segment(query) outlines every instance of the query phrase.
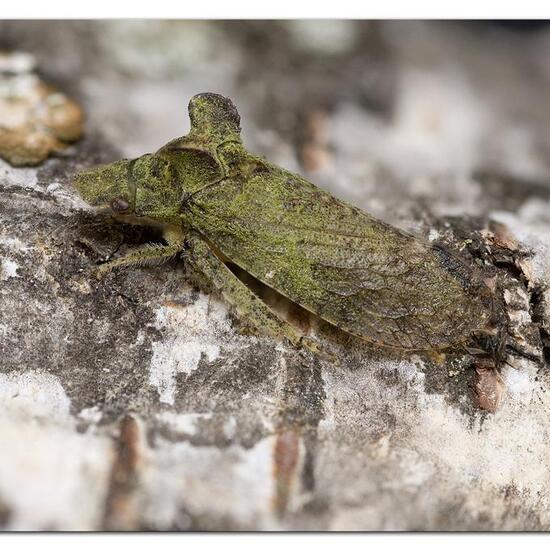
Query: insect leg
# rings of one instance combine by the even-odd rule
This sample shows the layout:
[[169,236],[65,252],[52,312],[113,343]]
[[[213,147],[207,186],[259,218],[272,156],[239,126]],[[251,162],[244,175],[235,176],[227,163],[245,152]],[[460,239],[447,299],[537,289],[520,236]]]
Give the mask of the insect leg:
[[97,275],[101,276],[113,269],[121,267],[156,265],[163,263],[173,258],[184,249],[182,245],[166,245],[154,243],[155,244],[147,244],[134,251],[131,252],[122,257],[105,263],[99,266],[96,270]]
[[220,293],[225,300],[236,309],[237,314],[259,329],[275,337],[288,339],[292,344],[305,347],[317,353],[322,353],[313,340],[306,337],[297,329],[284,320],[246,286],[226,265],[223,261],[219,259],[205,242],[196,237],[189,240],[190,249],[188,257],[189,263],[205,276]]
[[184,238],[181,230],[168,229],[163,232],[164,239],[168,244],[153,243],[147,244],[134,251],[133,251],[122,257],[108,262],[99,266],[96,271],[97,276],[101,276],[113,269],[120,267],[140,266],[149,265],[157,265],[165,262],[173,258],[179,253],[183,251],[183,244]]

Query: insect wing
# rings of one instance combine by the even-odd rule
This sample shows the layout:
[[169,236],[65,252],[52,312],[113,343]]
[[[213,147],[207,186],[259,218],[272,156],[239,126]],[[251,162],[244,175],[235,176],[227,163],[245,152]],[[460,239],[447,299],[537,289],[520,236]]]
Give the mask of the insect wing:
[[268,164],[257,172],[228,179],[198,195],[190,206],[189,222],[212,244],[233,262],[264,283],[298,304],[341,329],[378,345],[407,350],[422,350],[442,348],[468,339],[470,333],[487,325],[491,306],[490,291],[478,278],[474,270],[450,253],[396,229],[319,189],[300,177]]

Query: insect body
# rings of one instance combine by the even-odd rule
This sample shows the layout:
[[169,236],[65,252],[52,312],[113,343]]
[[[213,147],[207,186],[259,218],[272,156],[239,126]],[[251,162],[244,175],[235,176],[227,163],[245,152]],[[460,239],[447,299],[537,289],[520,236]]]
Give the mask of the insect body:
[[160,226],[164,231],[166,246],[146,247],[105,265],[112,266],[137,264],[171,257],[186,248],[189,262],[210,281],[237,310],[251,322],[274,335],[286,337],[295,344],[309,344],[296,328],[286,323],[235,276],[221,259],[228,259],[265,284],[332,324],[373,344],[403,350],[435,350],[467,342],[476,331],[483,331],[488,327],[493,307],[493,293],[484,283],[475,269],[443,248],[432,245],[403,232],[336,198],[300,177],[249,153],[240,140],[240,116],[231,101],[217,94],[203,93],[192,98],[189,105],[191,129],[188,135],[170,142],[155,153],[132,160],[123,160],[76,175],[76,186],[87,201],[96,206],[109,204],[116,219]]

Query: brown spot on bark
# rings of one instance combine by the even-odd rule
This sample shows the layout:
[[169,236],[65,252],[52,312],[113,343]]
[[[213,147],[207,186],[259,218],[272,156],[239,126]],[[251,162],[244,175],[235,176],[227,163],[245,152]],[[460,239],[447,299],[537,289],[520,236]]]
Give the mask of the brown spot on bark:
[[319,170],[328,164],[330,157],[328,145],[328,137],[326,129],[326,113],[318,108],[308,113],[305,118],[300,156],[301,162],[305,169],[309,171]]
[[504,385],[496,369],[490,366],[491,361],[479,361],[479,365],[475,367],[474,388],[474,392],[477,403],[480,409],[493,413],[498,409],[504,392]]
[[535,276],[533,262],[530,258],[521,258],[517,260],[517,266],[520,270],[524,277],[528,285],[528,288],[531,289],[533,288],[535,280]]
[[522,248],[519,242],[511,232],[506,225],[491,220],[489,224],[489,228],[481,232],[485,242],[489,245],[491,258],[496,265],[507,265],[530,287],[533,285],[533,269],[532,262],[530,258],[531,254]]
[[489,226],[490,231],[483,235],[495,245],[501,248],[504,248],[511,251],[517,251],[519,248],[519,244],[517,240],[510,231],[504,224],[491,220]]
[[138,512],[135,494],[139,478],[139,469],[141,461],[142,437],[141,428],[137,420],[132,415],[127,415],[120,421],[120,432],[111,474],[110,485],[105,507],[104,520],[104,529],[109,530],[132,530],[138,528]]
[[483,280],[485,284],[491,291],[495,292],[497,287],[497,283],[498,281],[496,276],[492,276],[494,277],[487,277],[483,279]]
[[276,484],[276,492],[274,502],[274,507],[276,512],[279,517],[283,517],[286,512],[291,488],[294,481],[297,466],[299,460],[300,436],[295,430],[287,430],[280,433],[277,437],[274,449],[274,476]]

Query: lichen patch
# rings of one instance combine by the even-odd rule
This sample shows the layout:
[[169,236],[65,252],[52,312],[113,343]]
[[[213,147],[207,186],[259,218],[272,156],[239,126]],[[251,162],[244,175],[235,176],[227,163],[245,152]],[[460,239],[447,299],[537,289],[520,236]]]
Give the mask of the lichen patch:
[[56,376],[38,371],[28,371],[20,373],[0,374],[0,431],[2,439],[2,448],[10,451],[0,453],[0,493],[5,501],[9,502],[10,512],[7,528],[11,530],[43,530],[68,529],[85,530],[98,528],[100,504],[103,500],[107,481],[110,443],[108,437],[77,433],[74,419],[70,413],[71,402]]
[[14,261],[8,258],[2,258],[0,266],[0,280],[4,280],[15,277],[19,277],[18,273],[19,265]]
[[173,405],[175,400],[176,386],[176,374],[181,373],[188,374],[195,370],[203,357],[210,363],[219,357],[221,341],[220,334],[227,331],[230,327],[226,307],[220,302],[206,295],[201,294],[196,302],[186,307],[173,306],[169,305],[161,306],[157,311],[155,327],[163,332],[163,340],[153,343],[153,352],[150,365],[150,373],[149,380],[151,385],[157,388],[161,402]]

